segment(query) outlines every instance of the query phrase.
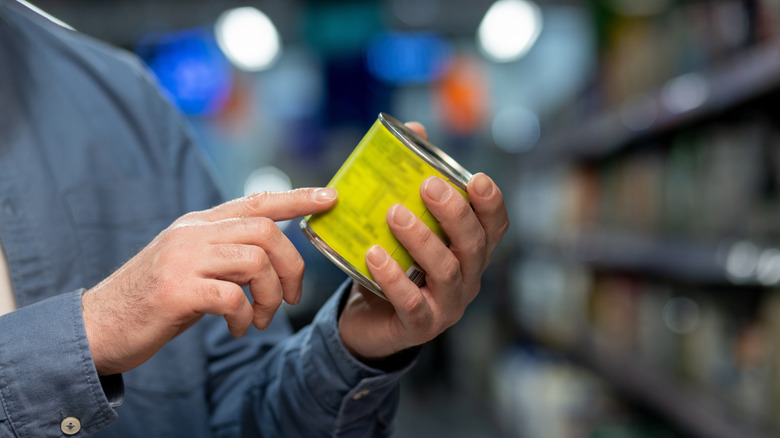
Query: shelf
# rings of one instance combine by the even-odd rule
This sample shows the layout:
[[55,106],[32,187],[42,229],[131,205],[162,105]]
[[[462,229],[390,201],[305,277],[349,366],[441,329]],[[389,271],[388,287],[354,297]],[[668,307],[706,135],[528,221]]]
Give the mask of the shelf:
[[763,263],[772,263],[771,270],[780,268],[780,251],[770,248],[766,248],[744,241],[724,241],[712,243],[662,239],[637,234],[599,231],[594,231],[548,240],[524,241],[525,247],[540,248],[557,256],[595,267],[618,271],[638,272],[697,284],[755,286],[778,284],[780,278],[773,279],[760,278],[759,260],[764,253],[771,251],[779,256]]
[[[723,111],[742,104],[780,87],[780,43],[752,50],[737,57],[727,65],[704,72],[688,74],[677,79],[688,82],[689,88],[680,83],[682,89],[699,89],[700,102],[693,96],[696,105],[692,106],[670,104],[669,93],[666,97],[663,89],[656,90],[623,105],[620,109],[599,114],[580,126],[575,126],[559,134],[551,134],[536,147],[529,158],[533,163],[603,157],[644,139],[648,139],[717,115]],[[674,84],[674,79],[668,83]]]
[[[672,78],[662,87],[621,103],[613,108],[575,113],[570,125],[542,126],[542,138],[537,146],[517,159],[517,168],[528,173],[528,199],[539,203],[576,208],[585,203],[614,201],[616,205],[591,205],[582,217],[625,219],[633,216],[613,214],[613,208],[621,214],[630,205],[612,191],[630,190],[632,181],[623,175],[635,170],[629,165],[612,167],[611,158],[621,159],[620,154],[664,142],[689,129],[706,131],[711,124],[732,116],[741,117],[743,109],[762,108],[780,93],[780,42],[748,50],[712,68]],[[649,278],[648,284],[670,280],[675,288],[661,288],[665,293],[681,291],[698,293],[725,292],[739,300],[762,287],[780,285],[780,249],[737,239],[699,240],[693,232],[678,238],[628,232],[603,224],[597,229],[567,233],[568,229],[552,237],[522,236],[519,241],[530,257],[584,265],[594,271],[636,274]],[[540,323],[530,317],[527,324],[548,329],[537,336],[529,335],[536,343],[584,365],[627,397],[655,411],[688,436],[699,438],[771,438],[779,435],[747,420],[726,400],[707,388],[686,384],[665,368],[656,367],[638,355],[595,347],[585,326],[576,325],[584,339],[571,345],[559,345],[565,339],[555,339],[556,326],[539,316]],[[690,158],[672,156],[670,162],[650,163],[653,181],[666,185],[685,184],[660,172],[689,171],[683,164],[671,161]],[[579,162],[589,165],[591,161],[606,160],[605,166],[596,166],[582,179],[572,178],[566,165]],[[567,221],[566,212],[551,211],[529,216],[529,227],[536,228],[545,217],[550,222]],[[540,312],[558,317],[554,307],[557,301],[551,300],[538,304]],[[623,285],[613,284],[595,284],[604,291],[597,299],[610,300],[612,289]],[[608,318],[623,310],[619,302],[603,318]],[[575,329],[564,327],[562,338],[573,337]],[[588,318],[593,309],[586,307],[576,317]],[[632,324],[612,321],[614,331]],[[572,306],[592,305],[579,296]],[[521,316],[511,315],[512,324],[522,325]],[[665,222],[647,220],[660,228]],[[639,306],[649,301],[637,301],[630,304]],[[666,201],[665,209],[676,204]],[[656,302],[663,305],[664,295]],[[655,286],[644,293],[654,293]],[[634,314],[620,314],[629,319]]]
[[568,352],[572,358],[590,368],[619,391],[651,408],[675,424],[682,431],[694,437],[709,438],[777,438],[777,435],[762,431],[751,425],[745,424],[736,419],[734,413],[729,411],[719,399],[690,389],[648,367],[642,362],[627,355],[608,354],[584,345]]
[[591,371],[620,395],[654,412],[689,438],[778,438],[778,434],[770,431],[762,426],[748,423],[732,409],[728,408],[725,401],[708,392],[686,384],[655,367],[649,366],[646,362],[629,352],[621,352],[598,347],[590,340],[584,338],[571,345],[559,343],[551,344],[548,338],[538,335],[521,324],[514,326],[516,333],[520,338],[529,340],[551,352],[582,366]]

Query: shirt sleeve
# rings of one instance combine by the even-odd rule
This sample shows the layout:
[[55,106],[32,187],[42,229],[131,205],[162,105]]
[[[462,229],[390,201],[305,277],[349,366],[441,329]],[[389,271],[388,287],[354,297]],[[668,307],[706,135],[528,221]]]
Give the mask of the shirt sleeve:
[[221,387],[212,391],[215,409],[213,423],[216,436],[275,436],[292,438],[299,437],[379,437],[391,435],[399,396],[399,379],[413,364],[417,356],[414,352],[394,369],[387,371],[371,368],[356,360],[345,348],[338,333],[337,322],[341,302],[349,293],[348,281],[321,309],[311,324],[273,347],[258,361],[247,368],[244,377],[234,375],[227,379],[216,377]]
[[114,409],[121,402],[122,392],[121,376],[98,377],[89,348],[82,318],[81,297],[83,291],[79,290],[51,298],[23,308],[0,317],[0,437],[65,437],[64,430],[80,432],[82,436],[103,428],[116,419],[117,415]]

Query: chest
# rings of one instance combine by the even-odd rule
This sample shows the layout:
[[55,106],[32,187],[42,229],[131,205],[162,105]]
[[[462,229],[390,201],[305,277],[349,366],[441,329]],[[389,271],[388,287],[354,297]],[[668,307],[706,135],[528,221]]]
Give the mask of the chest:
[[[154,136],[119,103],[111,101],[111,87],[92,82],[75,68],[63,66],[56,73],[68,79],[69,86],[33,75],[25,76],[22,71],[10,76],[0,88],[0,98],[4,103],[0,112],[0,238],[3,244],[8,274],[13,281],[16,304],[23,306],[66,291],[91,287],[119,266],[180,214],[178,187],[163,165],[161,149],[154,142]],[[47,58],[39,60],[41,67],[46,67]]]

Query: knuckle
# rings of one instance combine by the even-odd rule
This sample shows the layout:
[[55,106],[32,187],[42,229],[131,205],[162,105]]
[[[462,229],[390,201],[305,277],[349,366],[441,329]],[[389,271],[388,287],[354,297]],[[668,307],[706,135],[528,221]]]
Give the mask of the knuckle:
[[418,227],[415,227],[415,232],[413,237],[413,241],[419,242],[419,245],[426,251],[438,244],[440,244],[441,241],[438,236],[431,231],[427,226],[421,223]]
[[441,275],[443,280],[449,283],[455,281],[460,278],[461,270],[459,261],[455,257],[451,255],[444,260],[441,266]]
[[303,277],[305,270],[305,263],[302,257],[298,256],[294,260],[290,266],[290,269],[293,275],[297,277]]
[[267,238],[275,236],[279,230],[278,227],[274,221],[266,217],[257,217],[249,223],[250,228],[251,226],[251,231],[256,233]]
[[171,289],[175,289],[179,286],[182,279],[187,277],[187,271],[181,265],[178,255],[180,252],[176,248],[166,247],[156,253],[154,257],[154,277],[159,289],[169,293]]
[[196,290],[198,297],[203,300],[210,300],[219,299],[223,294],[220,284],[208,282],[210,283],[200,284]]
[[453,217],[456,221],[461,222],[468,220],[474,213],[469,204],[467,204],[464,199],[464,202],[460,202],[456,204],[456,208],[454,206]]
[[194,225],[190,222],[175,222],[172,226],[164,230],[160,235],[160,242],[164,244],[166,248],[176,248],[180,249],[181,246],[188,244],[192,241],[192,234],[194,230]]
[[272,294],[272,295],[263,297],[262,299],[256,299],[253,304],[261,313],[266,314],[275,312],[282,304],[282,294]]
[[202,215],[203,216],[204,212],[198,211],[193,212],[189,212],[181,216],[174,221],[172,225],[174,227],[190,224],[201,220]]
[[269,260],[266,253],[262,248],[255,246],[243,246],[242,250],[244,254],[242,256],[251,266],[255,266],[259,269],[263,269],[269,264]]
[[476,237],[472,247],[474,248],[475,253],[480,254],[485,252],[488,244],[487,233],[482,230]]
[[411,327],[415,328],[415,331],[422,332],[427,331],[427,328],[430,324],[431,320],[425,311],[425,302],[421,293],[409,293],[402,303],[404,311],[408,316],[408,320]]
[[244,253],[238,247],[231,245],[218,245],[210,248],[213,258],[222,258],[230,260],[235,260],[241,257]]
[[280,196],[284,196],[286,200],[288,200],[291,202],[309,202],[312,197],[312,189],[308,188],[297,188],[292,190],[280,193],[279,194]]
[[283,301],[283,295],[280,293],[276,294],[274,294],[274,296],[272,300],[272,304],[274,311],[280,307]]
[[423,306],[422,294],[416,293],[409,293],[405,298],[403,304],[405,311],[411,314],[419,314]]
[[175,222],[172,226],[164,230],[159,236],[159,241],[165,245],[169,245],[173,242],[180,240],[186,232],[185,230],[186,226],[182,223]]
[[282,204],[283,205],[292,204],[303,201],[303,195],[309,193],[300,188],[292,191],[273,192],[267,191],[257,192],[241,199],[242,202],[241,207],[248,216],[255,216],[262,217],[268,210],[269,206]]
[[[380,272],[377,273],[377,277],[382,277],[383,283],[383,287],[389,289],[398,289],[403,288],[406,281],[408,281],[407,277],[400,275],[384,275]],[[404,306],[406,309],[406,301],[404,301]],[[406,299],[410,299],[407,296]]]
[[241,209],[244,210],[247,215],[254,215],[262,211],[262,206],[267,203],[270,193],[266,191],[261,191],[263,192],[258,192],[246,197],[239,200]]
[[501,225],[498,227],[497,236],[500,238],[504,236],[508,231],[510,227],[510,223],[508,219],[507,219],[503,221],[502,221]]
[[241,288],[236,286],[236,287],[225,288],[226,290],[220,292],[221,294],[221,298],[224,304],[224,306],[228,314],[233,314],[238,313],[243,306],[246,299],[245,295],[243,293]]

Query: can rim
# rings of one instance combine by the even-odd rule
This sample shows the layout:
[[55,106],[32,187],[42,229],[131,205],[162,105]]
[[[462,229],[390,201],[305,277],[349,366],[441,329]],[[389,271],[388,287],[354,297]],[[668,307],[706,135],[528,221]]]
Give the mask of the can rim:
[[323,255],[363,286],[383,299],[387,299],[377,284],[361,272],[353,265],[339,254],[331,247],[309,226],[308,221],[304,218],[299,223],[300,228],[306,236]]
[[382,112],[378,118],[391,133],[430,165],[442,174],[446,176],[450,181],[461,189],[466,191],[468,183],[473,175],[456,161],[440,149],[406,126],[398,120],[386,113]]

